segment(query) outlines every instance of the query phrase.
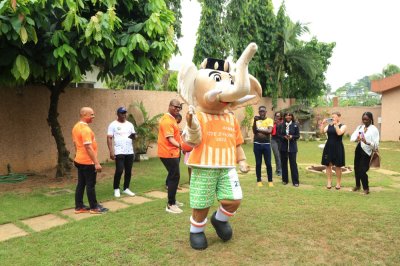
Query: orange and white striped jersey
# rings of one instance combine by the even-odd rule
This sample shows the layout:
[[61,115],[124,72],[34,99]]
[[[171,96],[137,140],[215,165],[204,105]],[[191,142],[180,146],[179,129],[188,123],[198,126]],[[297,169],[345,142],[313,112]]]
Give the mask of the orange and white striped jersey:
[[202,133],[202,140],[200,144],[194,148],[190,154],[187,165],[210,168],[235,168],[237,159],[236,151],[236,147],[244,142],[237,119],[230,113],[218,115],[207,114],[203,112],[198,112],[196,115],[200,125]]

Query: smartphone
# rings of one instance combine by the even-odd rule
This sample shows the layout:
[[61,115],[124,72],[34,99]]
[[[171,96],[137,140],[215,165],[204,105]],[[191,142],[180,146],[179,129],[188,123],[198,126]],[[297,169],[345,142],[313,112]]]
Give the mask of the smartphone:
[[326,119],[327,123],[332,123],[333,122],[333,118],[328,118]]

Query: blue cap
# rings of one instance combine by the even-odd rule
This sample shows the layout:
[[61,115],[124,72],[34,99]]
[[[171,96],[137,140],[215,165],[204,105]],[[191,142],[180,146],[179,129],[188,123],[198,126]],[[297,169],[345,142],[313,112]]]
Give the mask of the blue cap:
[[127,113],[127,111],[125,107],[120,107],[117,109],[117,113]]

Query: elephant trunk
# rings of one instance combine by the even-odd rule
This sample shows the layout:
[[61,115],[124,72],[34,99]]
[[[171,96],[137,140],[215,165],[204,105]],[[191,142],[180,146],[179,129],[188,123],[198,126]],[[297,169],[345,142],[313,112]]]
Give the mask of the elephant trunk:
[[257,50],[257,45],[254,43],[250,43],[240,57],[236,64],[236,73],[234,82],[234,86],[229,90],[224,90],[219,96],[220,101],[225,102],[233,102],[239,99],[244,97],[250,93],[250,80],[248,72],[248,66],[250,61],[253,57]]

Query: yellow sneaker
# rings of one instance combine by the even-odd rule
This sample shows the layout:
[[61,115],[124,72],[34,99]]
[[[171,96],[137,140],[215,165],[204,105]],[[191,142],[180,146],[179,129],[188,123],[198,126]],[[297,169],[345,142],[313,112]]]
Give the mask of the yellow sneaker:
[[273,182],[268,182],[268,186],[270,187],[274,187],[274,186]]
[[261,182],[257,182],[257,186],[260,187],[264,186],[263,185],[263,183]]

